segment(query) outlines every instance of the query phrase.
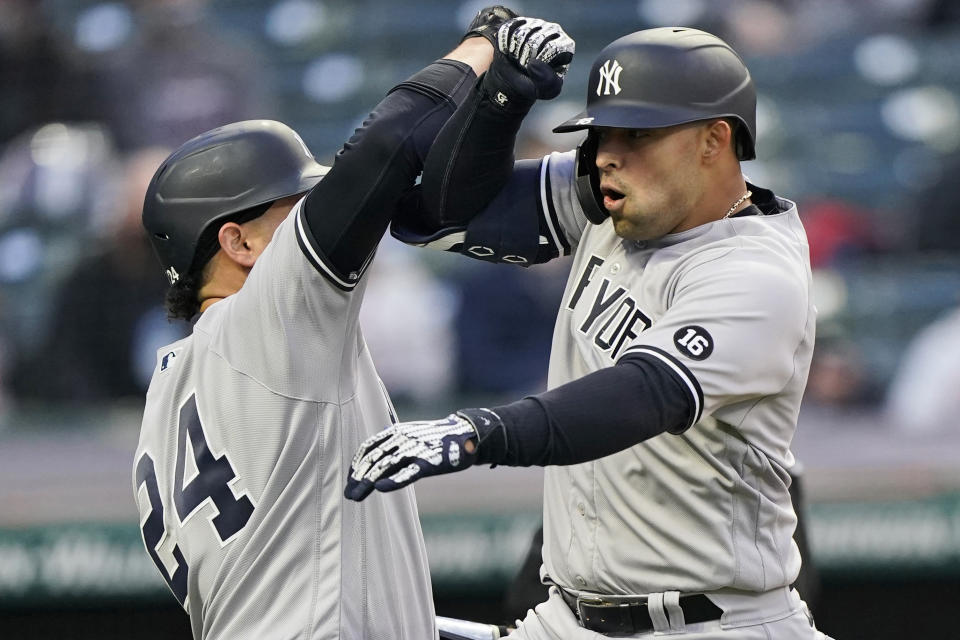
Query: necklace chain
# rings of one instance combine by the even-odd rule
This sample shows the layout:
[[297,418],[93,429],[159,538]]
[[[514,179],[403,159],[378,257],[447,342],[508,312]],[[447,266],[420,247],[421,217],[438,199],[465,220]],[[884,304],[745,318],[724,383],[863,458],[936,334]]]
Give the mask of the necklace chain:
[[738,199],[734,202],[725,215],[724,218],[729,218],[744,201],[752,195],[752,191],[748,190]]

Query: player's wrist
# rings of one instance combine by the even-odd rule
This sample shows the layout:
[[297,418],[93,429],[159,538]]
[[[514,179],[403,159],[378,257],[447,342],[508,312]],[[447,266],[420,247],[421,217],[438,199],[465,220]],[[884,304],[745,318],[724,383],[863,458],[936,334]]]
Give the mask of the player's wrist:
[[490,464],[497,464],[505,458],[507,453],[507,441],[504,422],[497,413],[487,408],[470,408],[457,411],[455,415],[469,423],[477,433],[473,441],[476,446],[475,454],[477,463]]
[[452,51],[443,58],[455,61],[469,65],[478,77],[489,69],[494,56],[494,49],[488,40],[480,36],[466,38]]
[[525,115],[537,100],[537,90],[532,80],[503,54],[496,52],[488,70],[481,79],[480,87],[484,100],[493,104],[495,108],[503,113]]

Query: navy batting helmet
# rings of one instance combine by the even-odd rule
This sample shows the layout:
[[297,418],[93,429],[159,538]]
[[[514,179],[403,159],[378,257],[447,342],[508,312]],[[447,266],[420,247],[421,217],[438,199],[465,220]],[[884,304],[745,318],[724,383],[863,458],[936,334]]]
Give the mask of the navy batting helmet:
[[197,253],[206,232],[217,223],[251,219],[265,212],[274,201],[309,191],[330,169],[318,163],[297,134],[283,123],[267,120],[253,120],[229,124],[204,133],[188,141],[167,158],[157,171],[147,189],[142,216],[143,224],[171,285],[182,275],[199,269],[210,256]]
[[[666,27],[638,31],[616,40],[603,49],[593,64],[589,78],[586,109],[554,129],[558,133],[598,127],[633,128],[659,128],[714,118],[732,118],[740,124],[735,129],[736,154],[741,161],[755,159],[756,119],[756,93],[750,74],[739,55],[720,38],[700,30],[675,27]],[[578,150],[577,186],[585,211],[592,222],[599,223],[607,217],[599,191],[599,181],[596,165],[596,138],[591,133]]]

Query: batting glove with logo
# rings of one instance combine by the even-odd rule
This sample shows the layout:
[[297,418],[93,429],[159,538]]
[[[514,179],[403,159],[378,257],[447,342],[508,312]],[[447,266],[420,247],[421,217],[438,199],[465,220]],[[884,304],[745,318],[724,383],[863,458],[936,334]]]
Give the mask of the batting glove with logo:
[[560,93],[564,76],[575,53],[575,43],[558,24],[534,18],[519,17],[504,22],[497,32],[494,59],[482,82],[482,89],[498,107],[512,111],[527,111],[537,99],[552,99]]
[[[344,494],[347,499],[361,501],[375,489],[384,492],[400,489],[421,478],[464,470],[473,465],[477,457],[477,446],[480,439],[475,423],[482,426],[499,424],[499,419],[487,409],[472,409],[457,412],[439,420],[417,421],[397,423],[370,437],[361,444],[351,464]],[[472,442],[468,453],[467,442]],[[488,418],[483,412],[492,414]]]
[[460,42],[471,37],[480,36],[486,38],[496,49],[497,45],[497,34],[500,27],[504,22],[513,18],[518,17],[516,13],[507,7],[500,5],[496,5],[481,9],[467,28],[466,32]]
[[529,69],[531,63],[537,61],[547,64],[561,79],[566,73],[575,53],[575,42],[563,29],[559,24],[545,21],[537,18],[518,17],[505,22],[498,30],[496,48],[524,69]]

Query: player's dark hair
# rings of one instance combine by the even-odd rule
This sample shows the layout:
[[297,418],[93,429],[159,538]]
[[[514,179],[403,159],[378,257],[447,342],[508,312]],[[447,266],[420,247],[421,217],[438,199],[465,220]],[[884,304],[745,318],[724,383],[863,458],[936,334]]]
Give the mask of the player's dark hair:
[[165,306],[169,320],[180,319],[189,321],[200,311],[200,304],[198,295],[201,284],[201,274],[191,273],[180,277],[168,290],[165,297]]
[[200,235],[192,264],[189,273],[182,276],[170,287],[165,296],[165,307],[169,318],[190,320],[200,311],[199,290],[203,284],[203,272],[206,265],[219,249],[219,229],[228,222],[242,224],[260,216],[272,206],[272,201],[244,210],[208,226]]
[[211,225],[201,234],[191,267],[190,272],[181,276],[168,290],[165,297],[165,306],[169,320],[180,319],[190,321],[200,310],[199,290],[203,284],[203,277],[204,267],[219,249],[219,228],[229,220],[224,220],[219,224]]

